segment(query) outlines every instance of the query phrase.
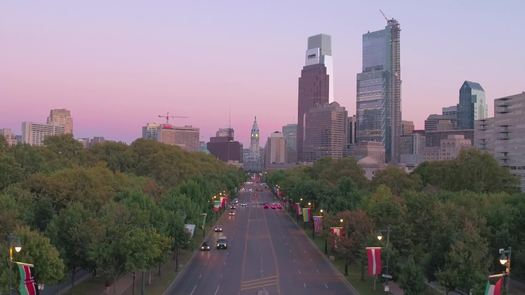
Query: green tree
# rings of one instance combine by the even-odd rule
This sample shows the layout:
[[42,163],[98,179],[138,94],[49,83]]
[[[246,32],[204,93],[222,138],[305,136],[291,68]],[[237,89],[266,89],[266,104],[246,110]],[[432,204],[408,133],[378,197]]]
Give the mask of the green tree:
[[35,270],[38,275],[39,282],[47,284],[59,282],[64,277],[64,264],[60,257],[58,250],[53,246],[48,238],[38,232],[33,231],[26,226],[19,226],[15,232],[16,235],[20,238],[22,249],[20,253],[17,253],[17,260],[22,262],[34,264]]
[[371,182],[372,188],[376,188],[380,185],[384,185],[390,188],[393,194],[399,196],[402,192],[407,191],[420,189],[421,185],[419,177],[417,174],[412,175],[408,175],[404,170],[395,166],[389,165],[386,169],[378,171],[375,175]]
[[402,267],[398,278],[398,282],[406,295],[418,295],[423,293],[426,288],[424,276],[423,271],[421,267],[415,263],[413,256],[409,256],[406,264]]

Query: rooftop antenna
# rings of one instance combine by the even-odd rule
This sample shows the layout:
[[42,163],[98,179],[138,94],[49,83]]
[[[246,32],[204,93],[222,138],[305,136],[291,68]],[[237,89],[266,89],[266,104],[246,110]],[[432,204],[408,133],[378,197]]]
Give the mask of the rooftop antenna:
[[229,105],[229,129],[231,129],[231,105]]
[[170,115],[169,111],[168,113],[167,111],[166,115],[158,115],[159,118],[165,118],[166,120],[166,124],[169,124],[169,119],[172,118],[170,119],[181,118],[190,118],[186,116],[178,116]]
[[389,21],[387,17],[384,12],[380,9],[379,10],[380,12],[383,16],[387,22]]

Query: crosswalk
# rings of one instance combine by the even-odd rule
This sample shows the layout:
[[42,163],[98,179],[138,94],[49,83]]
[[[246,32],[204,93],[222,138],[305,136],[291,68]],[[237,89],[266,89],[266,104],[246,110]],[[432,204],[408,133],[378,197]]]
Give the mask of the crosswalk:
[[270,276],[258,279],[242,281],[241,284],[241,291],[249,290],[254,289],[260,289],[266,287],[277,286],[279,282],[277,275],[272,275],[274,276]]

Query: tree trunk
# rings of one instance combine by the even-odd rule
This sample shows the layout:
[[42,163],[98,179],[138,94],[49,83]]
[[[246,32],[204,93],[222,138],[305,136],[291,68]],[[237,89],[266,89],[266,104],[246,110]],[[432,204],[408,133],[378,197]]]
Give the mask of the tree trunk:
[[158,265],[158,276],[161,277],[161,262],[159,262]]
[[179,264],[179,247],[176,248],[175,264],[175,272],[178,272]]
[[361,281],[364,281],[365,279],[365,265],[361,259]]
[[148,278],[148,286],[151,286],[152,282],[152,273],[150,269],[148,272],[149,273]]
[[73,295],[73,290],[75,281],[76,267],[74,267],[73,269],[72,267],[71,274],[71,287],[70,291],[71,290],[70,294]]

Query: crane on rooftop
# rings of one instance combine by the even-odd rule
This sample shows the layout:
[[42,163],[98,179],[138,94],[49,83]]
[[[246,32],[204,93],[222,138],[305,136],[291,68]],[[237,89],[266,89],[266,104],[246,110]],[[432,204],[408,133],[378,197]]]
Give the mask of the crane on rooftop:
[[190,118],[186,116],[180,116],[170,115],[169,111],[168,113],[167,111],[166,115],[158,115],[159,118],[165,118],[166,120],[166,124],[169,124],[169,119],[172,118],[170,119],[181,118]]

